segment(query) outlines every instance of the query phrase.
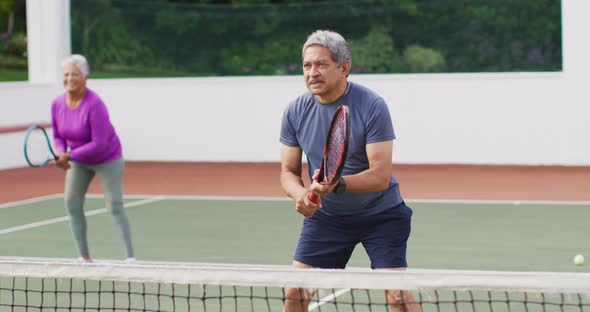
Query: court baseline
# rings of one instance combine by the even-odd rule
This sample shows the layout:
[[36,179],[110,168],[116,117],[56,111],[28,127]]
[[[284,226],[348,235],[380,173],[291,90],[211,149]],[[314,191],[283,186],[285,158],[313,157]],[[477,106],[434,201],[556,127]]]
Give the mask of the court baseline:
[[[24,230],[43,226],[68,221],[69,217],[64,215],[63,217],[55,218],[27,224],[8,228],[0,230],[0,235]],[[125,208],[134,207],[162,200],[163,198],[159,196],[150,198],[129,203],[125,204]],[[101,214],[108,212],[108,208],[104,207],[102,208],[88,211],[84,214],[87,216],[91,216]]]

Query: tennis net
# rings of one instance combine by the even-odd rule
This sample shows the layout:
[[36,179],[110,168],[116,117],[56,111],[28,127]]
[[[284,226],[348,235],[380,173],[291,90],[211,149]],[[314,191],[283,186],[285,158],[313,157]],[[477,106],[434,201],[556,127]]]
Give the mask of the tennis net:
[[133,265],[112,261],[102,261],[86,264],[58,259],[20,258],[0,257],[0,311],[257,311],[282,311],[286,287],[302,287],[316,290],[316,294],[309,306],[309,311],[389,311],[384,296],[384,289],[410,289],[423,311],[590,311],[590,273],[579,273],[466,271],[435,270],[377,271],[354,268],[343,270],[298,270],[283,266],[230,265],[212,264],[147,262]]

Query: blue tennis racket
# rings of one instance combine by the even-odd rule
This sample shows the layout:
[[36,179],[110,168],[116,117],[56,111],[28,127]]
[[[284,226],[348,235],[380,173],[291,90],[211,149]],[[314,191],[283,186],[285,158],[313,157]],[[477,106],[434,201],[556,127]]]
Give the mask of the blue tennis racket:
[[38,125],[33,125],[27,130],[24,141],[24,154],[26,162],[32,167],[42,167],[49,163],[50,161],[58,159],[51,146],[50,140],[44,128]]

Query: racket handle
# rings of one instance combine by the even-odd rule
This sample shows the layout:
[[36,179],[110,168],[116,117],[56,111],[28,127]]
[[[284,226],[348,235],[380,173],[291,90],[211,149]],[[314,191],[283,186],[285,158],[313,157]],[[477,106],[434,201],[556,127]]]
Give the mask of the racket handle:
[[313,202],[315,204],[317,204],[319,199],[319,197],[317,195],[310,191],[309,193],[308,191],[308,196],[309,200]]

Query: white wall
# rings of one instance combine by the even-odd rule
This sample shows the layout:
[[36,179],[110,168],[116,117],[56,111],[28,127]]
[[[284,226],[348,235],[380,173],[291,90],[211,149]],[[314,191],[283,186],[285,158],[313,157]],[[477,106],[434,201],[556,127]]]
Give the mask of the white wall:
[[[590,44],[584,33],[590,28],[590,22],[582,13],[590,11],[590,0],[563,0],[563,34],[564,72],[553,73],[449,74],[399,75],[352,75],[350,80],[366,85],[380,93],[388,101],[398,137],[394,149],[396,163],[562,165],[590,165],[590,145],[586,142],[590,129],[590,107],[585,90],[588,86],[585,74],[590,73]],[[279,131],[282,112],[289,101],[306,90],[300,76],[280,77],[135,79],[113,80],[89,80],[89,86],[100,94],[108,105],[112,120],[123,142],[125,156],[129,160],[202,161],[279,161]],[[49,103],[61,90],[61,86],[24,83],[0,84],[0,126],[4,126],[49,120]],[[13,136],[0,135],[0,147],[22,150],[22,143]],[[5,153],[0,168],[23,165],[22,155],[9,156]]]
[[50,122],[50,102],[59,92],[63,92],[63,88],[55,84],[32,84],[24,82],[5,82],[0,84],[0,127],[11,126],[15,126],[43,122],[47,123]]
[[[567,125],[556,119],[555,104],[560,102],[560,74],[529,75],[525,74],[507,75],[457,75],[357,76],[350,79],[372,87],[387,99],[399,138],[395,147],[396,161],[406,163],[479,163],[568,164],[567,146],[547,150],[548,142],[558,142]],[[110,105],[113,119],[125,144],[127,158],[134,160],[226,161],[279,161],[279,147],[278,138],[282,113],[289,101],[306,90],[300,77],[263,77],[259,78],[241,78],[98,81],[92,82]]]
[[562,0],[562,25],[564,78],[562,82],[563,87],[563,95],[559,104],[564,107],[562,118],[567,130],[561,140],[569,147],[568,156],[574,163],[590,164],[589,139],[590,133],[589,129],[590,119],[589,109],[590,103],[589,90],[590,84],[588,78],[590,71],[590,42],[589,38],[590,22],[588,15],[590,11],[590,1],[584,0]]

